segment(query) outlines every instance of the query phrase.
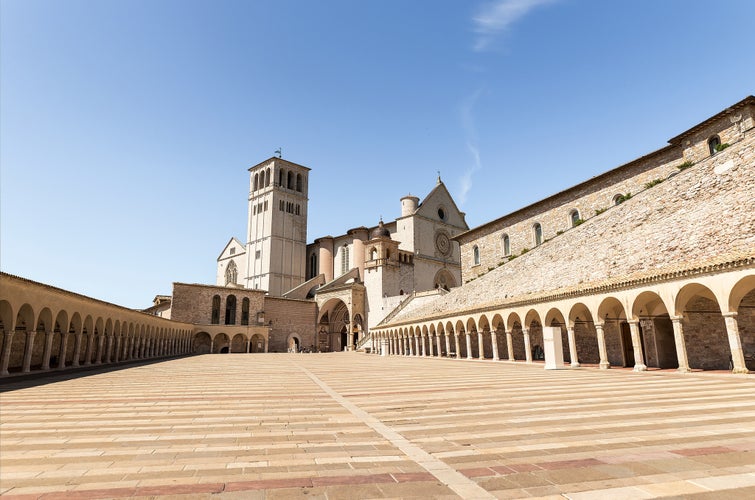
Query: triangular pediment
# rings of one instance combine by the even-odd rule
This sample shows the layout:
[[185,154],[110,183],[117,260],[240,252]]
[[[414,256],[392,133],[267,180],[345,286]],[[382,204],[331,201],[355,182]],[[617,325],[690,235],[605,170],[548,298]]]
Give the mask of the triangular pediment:
[[236,237],[232,237],[224,247],[217,259],[218,261],[237,256],[245,253],[245,246]]

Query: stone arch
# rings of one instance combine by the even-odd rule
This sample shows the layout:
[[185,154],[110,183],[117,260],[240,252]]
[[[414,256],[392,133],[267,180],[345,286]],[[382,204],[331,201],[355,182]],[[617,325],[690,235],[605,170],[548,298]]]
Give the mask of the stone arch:
[[755,288],[755,275],[749,275],[744,277],[734,284],[729,293],[727,303],[728,308],[727,313],[737,312],[745,296],[751,293]]
[[469,357],[466,340],[466,330],[464,322],[459,318],[454,325],[454,330],[458,339],[458,343],[457,358],[461,359]]
[[596,320],[596,324],[603,324],[607,353],[608,362],[613,366],[633,366],[633,358],[630,328],[628,322],[629,315],[624,304],[620,300],[615,297],[610,296],[603,299],[598,306],[598,312]]
[[525,354],[528,360],[541,359],[540,352],[535,352],[535,348],[539,345],[541,349],[543,345],[543,336],[542,331],[543,321],[539,312],[533,308],[528,310],[525,316],[525,321],[523,325],[523,328],[528,330],[528,335],[524,335],[525,349]]
[[490,323],[486,315],[482,313],[477,320],[478,332],[482,333],[481,337],[478,334],[478,338],[482,339],[482,345],[478,346],[480,349],[478,354],[481,359],[492,359],[493,357],[492,339],[491,332]]
[[511,356],[510,361],[521,360],[526,359],[525,346],[523,335],[522,326],[524,322],[519,314],[515,312],[510,312],[506,320],[506,327],[511,336]]
[[600,364],[600,355],[596,329],[592,313],[587,305],[581,302],[577,302],[572,305],[568,314],[568,327],[573,329],[578,360],[581,363],[596,364]]
[[675,303],[676,316],[681,318],[681,325],[689,368],[708,370],[725,370],[732,367],[732,351],[727,332],[726,324],[718,301],[713,291],[704,285],[697,283],[688,283],[680,289],[676,296]]
[[300,352],[303,347],[301,338],[297,333],[292,333],[287,336],[286,344],[288,351],[295,353]]
[[491,332],[496,332],[496,343],[499,359],[509,359],[506,331],[506,324],[501,313],[496,313],[492,316],[491,323]]
[[229,353],[231,345],[229,336],[225,332],[221,332],[214,335],[213,340],[213,353],[219,353],[224,354]]
[[[632,320],[637,321],[638,335],[632,335],[634,361],[636,366],[644,364],[649,367],[666,368],[675,368],[679,366],[677,356],[672,323],[668,312],[674,308],[668,308],[662,297],[653,290],[645,290],[637,295],[632,304]],[[642,362],[638,359],[640,352],[642,356]]]
[[192,341],[192,350],[194,354],[206,354],[211,353],[212,347],[212,339],[209,333],[203,331],[195,334]]
[[245,353],[247,349],[247,339],[245,335],[241,333],[237,333],[239,334],[234,335],[232,340],[230,344],[230,353]]
[[438,289],[442,289],[447,291],[457,286],[456,281],[451,272],[446,269],[440,269],[436,274],[434,278],[434,288]]
[[255,173],[253,180],[253,191],[254,191],[258,190],[259,184],[259,173]]
[[321,305],[318,320],[317,349],[322,352],[332,352],[345,350],[348,346],[349,336],[349,329],[352,321],[350,309],[344,301],[338,298],[331,298]]

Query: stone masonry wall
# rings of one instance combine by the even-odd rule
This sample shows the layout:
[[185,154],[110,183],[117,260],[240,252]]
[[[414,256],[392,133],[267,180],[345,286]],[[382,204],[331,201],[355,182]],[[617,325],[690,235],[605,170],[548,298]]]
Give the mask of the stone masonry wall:
[[264,310],[264,291],[245,289],[192,284],[174,283],[173,288],[171,315],[173,320],[196,324],[211,324],[212,314],[212,298],[217,294],[221,297],[219,323],[223,325],[227,297],[233,294],[236,298],[236,325],[241,325],[242,302],[243,298],[249,298],[250,302],[249,315],[249,324],[255,324],[257,312]]
[[317,322],[317,306],[315,302],[272,297],[267,296],[264,301],[265,321],[271,321],[272,326],[269,337],[269,352],[286,352],[288,348],[287,342],[291,333],[299,337],[301,349],[314,346],[315,342],[315,326]]

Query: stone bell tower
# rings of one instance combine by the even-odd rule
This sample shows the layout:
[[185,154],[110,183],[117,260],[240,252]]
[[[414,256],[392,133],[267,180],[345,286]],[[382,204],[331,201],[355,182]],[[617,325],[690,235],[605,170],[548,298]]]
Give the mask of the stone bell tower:
[[250,187],[248,211],[247,266],[246,288],[266,290],[273,296],[279,296],[304,282],[306,269],[307,208],[308,200],[308,180],[309,168],[277,157],[272,157],[250,168]]

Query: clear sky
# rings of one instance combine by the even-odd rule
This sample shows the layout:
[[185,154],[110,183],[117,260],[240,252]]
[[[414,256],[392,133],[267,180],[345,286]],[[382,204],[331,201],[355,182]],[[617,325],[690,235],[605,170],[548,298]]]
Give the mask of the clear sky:
[[217,257],[231,235],[245,241],[248,168],[266,159],[282,146],[284,159],[311,167],[308,240],[400,216],[400,198],[409,193],[423,197],[433,188],[438,170],[472,228],[664,146],[667,140],[755,92],[754,0],[363,0],[126,0],[0,0],[0,266],[3,271],[130,307],[148,307],[155,294],[170,294],[172,282],[214,283]]

